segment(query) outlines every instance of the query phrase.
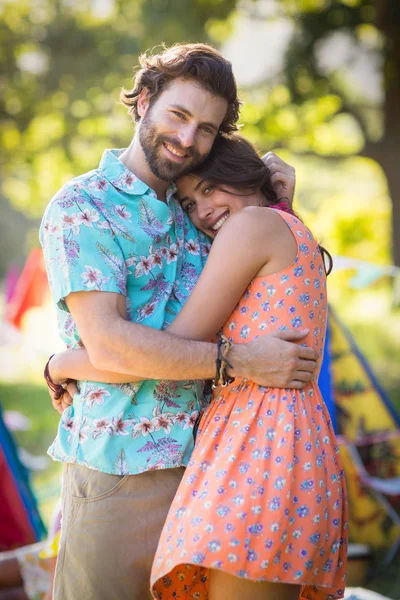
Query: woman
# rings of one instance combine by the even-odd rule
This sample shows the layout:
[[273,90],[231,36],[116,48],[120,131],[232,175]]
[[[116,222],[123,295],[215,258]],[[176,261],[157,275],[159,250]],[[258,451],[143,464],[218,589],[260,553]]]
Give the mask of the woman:
[[[327,314],[325,266],[318,245],[298,216],[267,207],[276,203],[268,171],[250,144],[237,135],[218,139],[210,156],[200,167],[177,182],[181,203],[196,226],[215,240],[205,268],[190,298],[169,329],[172,333],[193,339],[210,340],[221,326],[225,339],[224,354],[226,370],[214,391],[212,402],[202,417],[195,449],[168,516],[153,566],[151,591],[156,598],[260,599],[291,600],[297,598],[330,599],[343,597],[346,559],[347,523],[344,481],[329,417],[318,388],[317,377],[301,391],[264,388],[244,379],[229,380],[229,358],[237,343],[245,343],[260,335],[285,328],[304,327],[311,331],[304,342],[316,349],[322,359]],[[91,367],[84,350],[66,355],[62,368],[57,367],[57,376],[117,382],[131,381],[132,377],[98,372]]]

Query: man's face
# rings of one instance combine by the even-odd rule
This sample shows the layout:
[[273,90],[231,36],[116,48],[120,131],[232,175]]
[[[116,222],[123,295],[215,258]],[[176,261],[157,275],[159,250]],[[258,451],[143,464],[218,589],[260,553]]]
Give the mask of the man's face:
[[224,98],[217,96],[206,90],[193,80],[178,78],[171,82],[151,106],[147,101],[139,125],[139,139],[148,164],[153,174],[160,179],[170,181],[189,171],[206,157],[211,148],[221,123],[225,116],[229,104]]

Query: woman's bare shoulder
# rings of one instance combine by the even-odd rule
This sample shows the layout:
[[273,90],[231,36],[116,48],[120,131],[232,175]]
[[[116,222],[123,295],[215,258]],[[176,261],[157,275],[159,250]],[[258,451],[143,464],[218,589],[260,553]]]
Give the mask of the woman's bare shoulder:
[[230,217],[227,223],[229,225],[233,228],[237,228],[241,226],[247,230],[254,232],[260,232],[264,234],[267,232],[280,233],[286,231],[290,234],[286,222],[278,212],[272,208],[261,206],[247,206],[238,211]]

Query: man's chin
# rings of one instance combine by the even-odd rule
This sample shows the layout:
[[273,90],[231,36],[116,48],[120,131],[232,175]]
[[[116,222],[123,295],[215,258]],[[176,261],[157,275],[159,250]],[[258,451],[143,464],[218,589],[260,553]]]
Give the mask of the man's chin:
[[193,164],[192,162],[188,165],[175,165],[171,163],[165,164],[167,163],[155,165],[150,167],[154,175],[160,179],[164,181],[175,181],[176,179],[189,172],[193,169]]

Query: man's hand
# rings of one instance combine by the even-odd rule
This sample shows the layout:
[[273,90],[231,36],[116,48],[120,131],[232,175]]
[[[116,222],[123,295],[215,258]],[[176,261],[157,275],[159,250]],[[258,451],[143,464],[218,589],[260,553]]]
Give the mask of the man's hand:
[[[73,395],[78,392],[78,389],[75,382],[70,382],[65,387],[65,391],[62,397],[58,399],[55,398],[55,393],[48,387],[48,391],[51,398],[52,404],[59,414],[62,414],[65,409],[72,405],[73,399]],[[63,380],[58,377],[57,372],[57,354],[50,360],[49,367],[49,373],[51,378],[54,383],[59,384],[63,384]]]
[[317,366],[317,353],[314,349],[301,346],[295,342],[299,342],[307,336],[309,330],[287,330],[273,333],[259,338],[247,344],[235,344],[229,354],[229,360],[233,367],[233,375],[245,377],[260,385],[268,387],[302,389],[313,379]]
[[271,182],[274,190],[277,196],[278,200],[286,200],[292,207],[296,181],[295,168],[285,162],[274,153],[273,152],[269,152],[262,157],[263,162],[268,166],[271,176]]

